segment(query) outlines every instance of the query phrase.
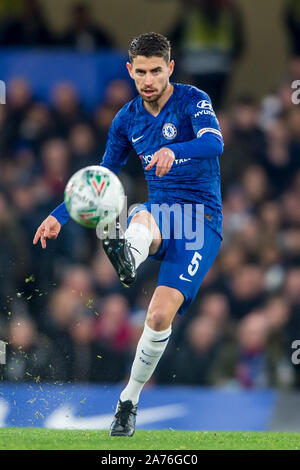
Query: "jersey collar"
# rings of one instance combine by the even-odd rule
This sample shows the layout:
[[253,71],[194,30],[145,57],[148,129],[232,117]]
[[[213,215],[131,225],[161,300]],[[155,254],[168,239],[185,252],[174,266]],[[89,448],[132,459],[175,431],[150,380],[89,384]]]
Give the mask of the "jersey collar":
[[147,111],[145,107],[143,105],[143,101],[141,96],[139,95],[138,99],[138,103],[139,109],[140,111],[148,116],[154,120],[158,119],[166,110],[170,105],[174,98],[174,96],[177,90],[177,84],[172,82],[170,82],[173,87],[173,92],[157,116],[152,115],[149,111]]

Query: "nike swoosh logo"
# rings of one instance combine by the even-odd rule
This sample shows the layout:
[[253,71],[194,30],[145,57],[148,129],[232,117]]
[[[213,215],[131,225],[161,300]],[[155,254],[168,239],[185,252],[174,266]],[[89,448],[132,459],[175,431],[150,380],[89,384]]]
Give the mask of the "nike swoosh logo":
[[182,274],[178,277],[182,280],[186,280],[184,281],[192,282],[192,280],[188,279],[183,276],[183,274]]
[[151,357],[155,357],[157,356],[153,356],[146,353],[145,352],[143,349],[142,352],[145,356]]
[[132,143],[134,143],[141,139],[142,137],[143,139],[143,135],[137,138],[133,138],[132,136]]

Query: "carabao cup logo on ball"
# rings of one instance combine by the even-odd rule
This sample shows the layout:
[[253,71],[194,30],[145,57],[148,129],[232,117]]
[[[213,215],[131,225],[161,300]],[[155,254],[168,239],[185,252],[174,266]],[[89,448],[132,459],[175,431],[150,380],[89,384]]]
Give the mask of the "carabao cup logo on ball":
[[162,133],[164,137],[168,140],[171,140],[175,138],[177,134],[177,130],[174,124],[170,123],[165,123],[162,129]]
[[117,176],[109,170],[103,167],[97,165],[93,165],[84,168],[75,173],[70,179],[65,189],[64,198],[67,210],[72,218],[81,225],[91,228],[96,228],[99,223],[108,224],[114,221],[118,216],[123,208],[125,197],[123,188],[121,183]]

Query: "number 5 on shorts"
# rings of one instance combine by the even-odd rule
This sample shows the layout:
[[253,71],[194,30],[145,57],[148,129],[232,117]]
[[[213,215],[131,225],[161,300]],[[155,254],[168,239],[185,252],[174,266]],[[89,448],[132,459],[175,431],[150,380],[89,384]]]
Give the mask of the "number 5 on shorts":
[[188,267],[188,272],[190,276],[194,276],[196,273],[199,267],[199,261],[201,261],[202,257],[203,256],[198,253],[199,252],[195,252],[191,261],[191,262]]

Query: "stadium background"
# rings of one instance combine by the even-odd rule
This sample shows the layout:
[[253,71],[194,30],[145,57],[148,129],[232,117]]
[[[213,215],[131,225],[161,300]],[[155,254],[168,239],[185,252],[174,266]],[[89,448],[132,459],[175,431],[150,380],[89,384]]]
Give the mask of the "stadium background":
[[[53,383],[66,388],[78,403],[89,402],[87,416],[112,410],[120,388],[128,376],[137,341],[142,330],[146,310],[154,288],[159,265],[149,260],[140,268],[137,286],[129,290],[122,288],[92,231],[70,222],[63,228],[58,240],[49,243],[46,251],[31,244],[37,226],[62,199],[65,183],[75,170],[100,160],[104,150],[107,130],[117,110],[135,94],[125,70],[126,48],[131,38],[145,31],[155,30],[171,37],[177,62],[175,79],[201,84],[215,84],[211,92],[225,141],[225,150],[221,160],[224,213],[224,240],[222,250],[189,311],[175,322],[171,341],[145,394],[145,403],[154,406],[169,403],[170,389],[182,398],[182,385],[202,403],[202,415],[197,417],[196,428],[257,429],[273,426],[277,429],[300,429],[300,421],[295,413],[300,382],[299,366],[292,363],[293,341],[300,339],[300,211],[298,202],[300,193],[300,106],[292,102],[292,81],[300,79],[299,8],[297,1],[248,2],[210,1],[217,12],[223,4],[229,19],[224,34],[228,41],[219,48],[227,62],[224,71],[188,74],[185,65],[187,39],[181,34],[189,20],[190,2],[166,0],[95,1],[83,2],[89,7],[90,21],[96,25],[83,35],[70,30],[68,25],[74,13],[79,23],[84,15],[83,9],[72,10],[78,2],[53,0],[0,2],[0,77],[7,85],[7,103],[0,106],[0,323],[1,339],[7,342],[6,365],[1,365],[0,425],[43,425],[43,421],[33,417],[47,414],[47,409],[37,409],[36,399],[31,394],[28,399],[33,405],[30,416],[22,403],[25,394]],[[146,190],[137,155],[132,154],[121,176],[131,204],[146,200]],[[89,395],[96,385],[105,406]],[[207,420],[201,421],[206,404],[211,409]],[[218,421],[226,404],[228,420]],[[46,393],[48,399],[56,394],[50,386]],[[231,413],[242,417],[236,425]],[[201,49],[209,58],[210,50]],[[249,422],[243,414],[247,408]],[[211,22],[217,18],[212,11]],[[258,421],[250,423],[254,415]]]

